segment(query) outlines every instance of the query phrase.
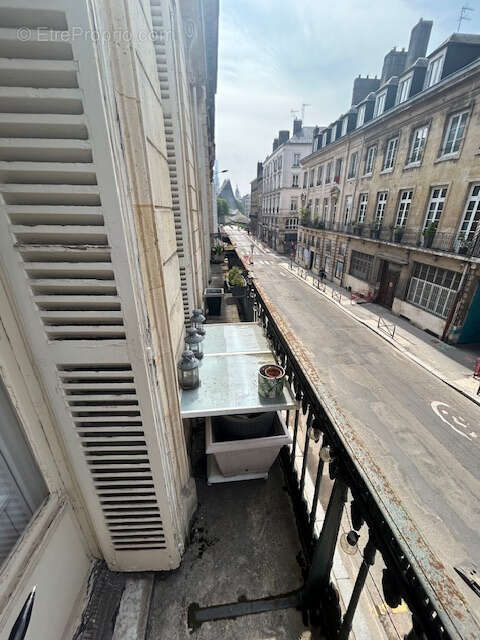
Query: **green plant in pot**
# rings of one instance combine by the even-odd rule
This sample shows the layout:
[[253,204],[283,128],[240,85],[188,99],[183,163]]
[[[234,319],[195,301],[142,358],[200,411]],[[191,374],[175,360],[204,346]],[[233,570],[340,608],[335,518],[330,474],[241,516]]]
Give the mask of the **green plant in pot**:
[[246,282],[239,267],[233,266],[227,273],[228,283],[231,289],[232,295],[235,297],[243,297],[245,293],[246,289]]
[[375,220],[372,224],[372,225],[370,229],[370,237],[373,239],[378,239],[380,235],[381,223],[377,220]]
[[354,223],[354,233],[359,236],[362,236],[364,225],[362,222],[358,222],[358,221]]
[[402,239],[404,234],[404,227],[399,225],[394,228],[394,241],[398,243],[400,243]]
[[215,263],[221,263],[224,261],[225,255],[225,248],[223,244],[216,244],[216,245],[212,247],[212,261]]
[[466,237],[465,233],[460,233],[458,237],[458,253],[461,255],[466,255],[468,252],[471,244],[466,238]]
[[432,245],[433,241],[437,228],[435,223],[431,222],[431,223],[427,225],[425,229],[423,231],[424,243],[424,247],[429,249]]

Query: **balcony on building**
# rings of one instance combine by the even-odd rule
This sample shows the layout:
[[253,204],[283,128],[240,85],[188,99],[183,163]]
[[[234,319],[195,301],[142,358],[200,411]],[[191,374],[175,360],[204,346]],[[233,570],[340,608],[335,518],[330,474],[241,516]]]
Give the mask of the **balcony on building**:
[[[385,598],[390,606],[405,602],[405,621],[428,638],[456,637],[449,618],[449,603],[438,586],[448,581],[428,549],[419,543],[410,547],[414,525],[399,505],[398,521],[393,522],[382,504],[388,490],[376,476],[374,488],[366,468],[374,463],[362,446],[352,441],[331,408],[327,410],[308,372],[308,362],[298,358],[296,340],[282,328],[281,318],[270,307],[260,286],[249,278],[239,316],[244,322],[221,322],[227,318],[207,317],[204,355],[199,368],[201,384],[196,390],[182,392],[181,409],[190,443],[189,452],[196,483],[199,505],[192,527],[190,545],[178,571],[156,577],[150,608],[147,640],[162,637],[186,637],[187,629],[207,640],[228,637],[255,639],[267,637],[347,639],[352,629],[356,637],[378,638],[379,631],[363,590],[370,567],[375,564],[377,573],[384,571]],[[233,475],[224,475],[212,453],[212,423],[216,420],[218,437],[222,417],[245,413],[262,417],[274,411],[288,438],[268,472],[248,467],[248,456],[242,458],[243,469],[239,470],[235,456]],[[258,367],[265,362],[278,363],[287,373],[282,395],[274,399],[262,399],[258,393]],[[349,579],[345,572],[345,554],[357,548],[361,549]],[[251,438],[245,448],[258,453],[262,438]],[[236,264],[247,269],[246,259],[237,255]],[[474,623],[466,612],[464,622],[467,631]]]

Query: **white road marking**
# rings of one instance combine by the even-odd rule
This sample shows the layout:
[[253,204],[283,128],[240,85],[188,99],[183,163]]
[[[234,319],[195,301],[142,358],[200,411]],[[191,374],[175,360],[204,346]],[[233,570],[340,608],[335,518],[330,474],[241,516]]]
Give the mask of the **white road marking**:
[[470,441],[474,438],[477,438],[477,434],[473,431],[468,434],[456,427],[459,427],[466,430],[470,427],[461,416],[450,415],[450,406],[445,403],[437,401],[431,401],[431,408],[441,420],[447,424],[457,433]]

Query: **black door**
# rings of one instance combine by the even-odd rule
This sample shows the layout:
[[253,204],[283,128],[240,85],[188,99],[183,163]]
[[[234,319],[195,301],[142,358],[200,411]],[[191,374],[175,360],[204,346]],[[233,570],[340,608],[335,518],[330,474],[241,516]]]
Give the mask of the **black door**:
[[392,265],[387,262],[383,262],[382,272],[380,286],[377,298],[377,302],[388,308],[392,308],[394,297],[400,273],[400,268],[395,265]]

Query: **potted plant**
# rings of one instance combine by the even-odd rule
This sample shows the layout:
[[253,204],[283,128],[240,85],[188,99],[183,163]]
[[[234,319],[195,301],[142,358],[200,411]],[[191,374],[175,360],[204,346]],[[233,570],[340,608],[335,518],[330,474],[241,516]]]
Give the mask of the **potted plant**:
[[300,210],[300,221],[302,226],[307,227],[309,226],[310,209],[307,207],[302,207]]
[[324,220],[317,220],[316,223],[316,228],[321,230],[325,229],[325,224]]
[[354,234],[359,235],[357,236],[362,236],[364,224],[358,221],[354,223]]
[[212,262],[216,264],[220,264],[223,263],[225,256],[225,248],[223,244],[218,244],[212,247]]
[[468,252],[471,242],[467,241],[465,233],[460,233],[458,237],[458,254],[462,255],[466,255]]
[[431,222],[423,231],[424,243],[424,247],[429,249],[432,245],[433,241],[436,231],[437,228],[435,223]]
[[394,242],[400,243],[404,234],[404,227],[399,225],[394,228],[393,233]]
[[379,220],[375,220],[372,224],[371,228],[370,229],[370,237],[373,239],[378,239],[380,235],[380,231],[381,227]]
[[246,282],[239,267],[234,266],[227,272],[227,278],[233,297],[243,297],[245,294],[246,286]]

